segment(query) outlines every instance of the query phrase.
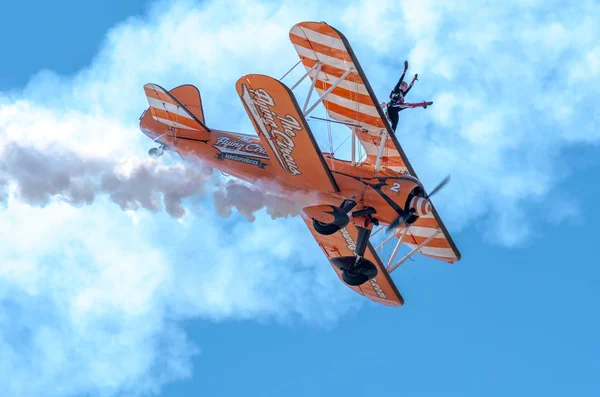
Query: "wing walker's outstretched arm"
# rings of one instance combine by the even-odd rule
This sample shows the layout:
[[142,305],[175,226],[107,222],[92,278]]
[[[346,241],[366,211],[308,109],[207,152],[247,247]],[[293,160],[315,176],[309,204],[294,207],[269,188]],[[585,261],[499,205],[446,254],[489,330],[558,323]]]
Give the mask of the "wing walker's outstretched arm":
[[403,94],[405,96],[407,95],[410,90],[413,86],[416,80],[417,82],[418,78],[418,74],[415,74],[414,78],[413,76],[413,79],[410,84],[406,90]]
[[404,69],[402,74],[400,78],[390,94],[390,97],[393,93],[397,93],[400,91],[400,87],[403,81],[408,68],[408,63],[406,60],[404,63]]

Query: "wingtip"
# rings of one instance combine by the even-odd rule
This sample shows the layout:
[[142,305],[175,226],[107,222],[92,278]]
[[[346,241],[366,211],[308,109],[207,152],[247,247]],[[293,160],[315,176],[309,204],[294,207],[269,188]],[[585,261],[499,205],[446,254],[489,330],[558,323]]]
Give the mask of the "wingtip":
[[159,85],[155,83],[147,83],[145,84],[144,85],[144,89],[147,89],[159,91],[165,92],[168,90],[166,90],[162,87]]

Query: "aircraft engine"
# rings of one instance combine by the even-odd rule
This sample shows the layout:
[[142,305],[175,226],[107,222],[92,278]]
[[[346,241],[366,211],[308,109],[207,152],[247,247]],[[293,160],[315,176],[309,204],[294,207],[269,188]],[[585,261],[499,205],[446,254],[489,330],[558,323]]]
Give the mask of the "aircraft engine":
[[409,226],[415,222],[416,222],[419,217],[425,216],[432,212],[432,205],[429,198],[441,189],[445,185],[449,182],[450,177],[449,175],[435,187],[430,194],[424,195],[422,188],[420,188],[413,190],[407,199],[407,204],[404,211],[400,212],[398,217],[388,225],[387,231],[391,230],[403,224]]
[[409,204],[409,208],[414,209],[414,214],[418,215],[419,217],[427,215],[431,213],[432,209],[431,204],[429,200],[423,197],[417,196],[413,196]]

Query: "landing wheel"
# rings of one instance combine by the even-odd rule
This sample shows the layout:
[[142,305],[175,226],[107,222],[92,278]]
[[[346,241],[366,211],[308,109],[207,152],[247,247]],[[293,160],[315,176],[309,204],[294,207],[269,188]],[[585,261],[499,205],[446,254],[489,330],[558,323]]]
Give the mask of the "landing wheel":
[[363,284],[368,281],[368,277],[366,275],[362,274],[358,274],[351,271],[347,271],[346,269],[342,269],[341,272],[343,281],[347,284],[351,286],[359,286]]
[[319,234],[324,235],[330,235],[335,233],[341,229],[341,227],[335,224],[330,224],[322,223],[314,219],[313,220],[313,227]]
[[[348,225],[350,219],[347,213],[357,204],[352,200],[344,200],[340,207],[332,205],[320,205],[307,207],[304,209],[307,214],[312,220],[313,227],[318,234],[325,235],[332,235]],[[334,219],[327,224],[316,219],[324,220],[332,218]]]
[[375,278],[378,273],[377,267],[369,260],[362,257],[356,265],[356,256],[347,256],[343,257],[332,258],[331,262],[342,272],[342,278],[346,284],[353,286],[361,285],[371,279]]
[[370,261],[368,259],[362,258],[359,263],[353,270],[354,271],[366,276],[369,279],[375,278],[378,274],[378,270],[376,266]]

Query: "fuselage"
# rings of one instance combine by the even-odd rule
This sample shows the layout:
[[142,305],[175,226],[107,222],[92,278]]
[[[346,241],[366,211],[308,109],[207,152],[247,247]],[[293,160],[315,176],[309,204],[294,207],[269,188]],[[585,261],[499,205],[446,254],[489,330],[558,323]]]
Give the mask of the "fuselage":
[[252,184],[267,182],[261,186],[277,185],[279,193],[290,195],[297,193],[312,193],[315,198],[314,204],[323,204],[340,205],[344,199],[351,199],[357,202],[356,210],[367,207],[376,208],[376,218],[383,224],[389,224],[408,205],[407,200],[412,191],[421,187],[419,180],[411,175],[398,173],[383,167],[376,173],[372,165],[364,163],[353,164],[349,161],[334,158],[331,154],[322,153],[340,191],[315,191],[309,187],[295,184],[293,178],[278,178],[274,170],[277,165],[272,163],[258,136],[215,130],[209,132],[185,130],[170,131],[168,126],[154,120],[149,111],[140,119],[140,128],[145,135],[159,143],[178,153],[185,158],[197,158],[204,164]]

